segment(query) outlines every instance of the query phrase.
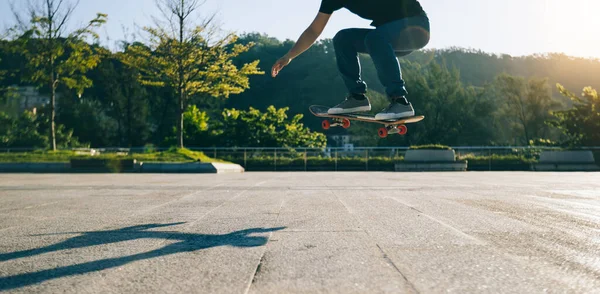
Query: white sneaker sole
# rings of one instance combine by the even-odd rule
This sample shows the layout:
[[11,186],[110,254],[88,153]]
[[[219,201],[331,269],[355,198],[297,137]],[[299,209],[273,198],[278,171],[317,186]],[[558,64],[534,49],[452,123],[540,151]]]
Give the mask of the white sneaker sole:
[[399,120],[401,119],[415,116],[414,110],[409,112],[397,113],[393,113],[377,114],[375,117],[376,120]]
[[359,106],[361,107],[348,108],[344,109],[340,108],[332,108],[328,110],[328,114],[334,114],[332,115],[339,114],[346,114],[360,112],[366,112],[371,111],[371,106]]

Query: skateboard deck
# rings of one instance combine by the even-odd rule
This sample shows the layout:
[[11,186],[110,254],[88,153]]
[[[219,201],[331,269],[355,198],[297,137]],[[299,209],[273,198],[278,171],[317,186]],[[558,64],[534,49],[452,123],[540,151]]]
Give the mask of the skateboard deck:
[[378,133],[381,138],[385,138],[390,134],[398,134],[403,135],[407,134],[408,128],[407,130],[406,124],[415,123],[420,122],[426,118],[423,116],[416,116],[395,120],[376,120],[373,116],[357,114],[348,114],[332,115],[327,113],[330,107],[317,105],[312,105],[309,109],[312,114],[318,117],[331,118],[333,122],[325,119],[322,123],[323,129],[327,130],[333,127],[341,126],[345,129],[349,128],[351,124],[351,120],[373,123],[383,124],[385,126],[379,129]]

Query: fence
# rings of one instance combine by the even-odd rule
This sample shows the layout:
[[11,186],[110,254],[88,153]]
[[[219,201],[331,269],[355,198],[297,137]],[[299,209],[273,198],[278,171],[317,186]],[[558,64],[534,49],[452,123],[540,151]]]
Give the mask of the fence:
[[[371,147],[349,148],[325,148],[321,149],[309,148],[187,148],[191,150],[204,152],[208,156],[240,164],[248,171],[393,171],[396,163],[403,160],[408,147]],[[560,148],[548,147],[522,147],[518,146],[496,147],[483,146],[479,147],[466,146],[452,147],[455,151],[457,160],[468,160],[468,170],[475,171],[529,171],[531,164],[537,162],[542,151],[547,150],[560,150]],[[164,148],[143,148],[111,148],[69,149],[92,154],[112,153],[129,154],[168,150]],[[600,163],[600,147],[579,148],[579,150],[592,150],[597,163]],[[0,152],[19,152],[34,151],[30,148],[3,148]]]

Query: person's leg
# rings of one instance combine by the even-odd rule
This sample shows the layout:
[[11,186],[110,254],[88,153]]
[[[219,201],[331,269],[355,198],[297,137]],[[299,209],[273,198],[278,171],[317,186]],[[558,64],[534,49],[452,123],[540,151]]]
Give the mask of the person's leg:
[[338,69],[348,89],[349,93],[354,94],[366,94],[367,84],[361,79],[361,68],[359,60],[359,53],[367,53],[364,40],[369,33],[376,30],[372,29],[345,29],[340,31],[334,36],[333,41],[337,61]]
[[408,94],[401,72],[401,68],[396,55],[404,56],[415,50],[423,48],[429,42],[429,23],[427,17],[412,17],[388,23],[368,33],[365,39],[365,46],[375,65],[380,80],[386,89],[386,94],[390,97],[401,97]]
[[408,93],[406,89],[404,80],[402,78],[401,68],[397,56],[404,56],[409,54],[413,51],[423,48],[429,41],[429,20],[425,17],[414,17],[388,23],[369,33],[365,39],[365,45],[376,67],[379,79],[384,86],[391,103],[386,109],[376,115],[376,119],[395,119],[405,117],[414,116],[414,110],[411,105],[405,97]]
[[330,114],[339,114],[368,111],[371,111],[371,106],[366,96],[367,88],[367,84],[362,80],[361,73],[361,68],[359,60],[359,53],[367,53],[364,40],[368,34],[375,29],[346,29],[337,33],[333,39],[333,43],[336,55],[338,69],[347,88],[349,93],[348,99],[328,110]]

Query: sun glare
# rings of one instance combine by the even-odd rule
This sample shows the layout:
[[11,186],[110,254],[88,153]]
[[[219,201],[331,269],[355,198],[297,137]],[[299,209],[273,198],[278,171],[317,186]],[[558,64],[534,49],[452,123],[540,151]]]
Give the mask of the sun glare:
[[564,51],[569,55],[586,56],[600,58],[600,1],[594,0],[572,0],[568,1],[556,0],[546,0],[544,10],[544,26],[546,29],[546,40],[549,47],[548,51]]

